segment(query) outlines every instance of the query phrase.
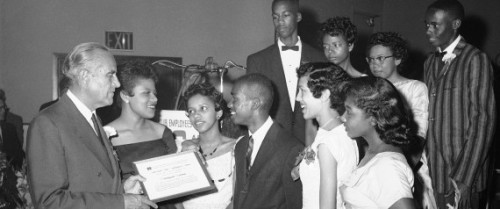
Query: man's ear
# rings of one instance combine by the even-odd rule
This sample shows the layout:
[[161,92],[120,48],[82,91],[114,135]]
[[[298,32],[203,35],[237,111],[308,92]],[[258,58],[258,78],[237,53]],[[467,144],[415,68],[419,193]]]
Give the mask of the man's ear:
[[352,51],[354,47],[354,43],[350,43],[349,46],[349,52],[351,52]]
[[299,12],[297,12],[297,22],[300,22],[302,19],[302,14]]
[[257,97],[257,98],[252,99],[251,104],[251,108],[252,110],[256,110],[260,109],[260,108],[262,105],[262,100],[261,102],[260,98]]
[[459,19],[455,19],[457,20],[453,20],[452,25],[452,26],[454,30],[458,30],[461,25],[461,22],[463,22]]
[[87,85],[88,82],[91,76],[91,74],[88,70],[84,69],[80,69],[77,73],[77,78],[78,76],[77,80],[79,81],[83,81],[81,82],[85,85]]

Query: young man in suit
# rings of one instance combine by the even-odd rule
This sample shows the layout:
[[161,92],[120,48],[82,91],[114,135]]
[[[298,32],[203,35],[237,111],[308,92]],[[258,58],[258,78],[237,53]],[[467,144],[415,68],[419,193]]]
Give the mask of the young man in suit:
[[144,180],[141,176],[134,176],[122,183],[117,160],[113,154],[112,148],[99,120],[94,113],[97,108],[112,104],[114,91],[120,84],[116,76],[116,63],[113,56],[106,47],[97,43],[84,43],[75,47],[65,59],[63,73],[71,80],[67,92],[57,102],[46,109],[34,118],[29,128],[27,146],[28,168],[28,178],[30,185],[30,191],[35,208],[69,208],[73,209],[98,208],[120,209],[125,208],[141,208],[158,207],[145,196],[139,195],[138,182]]
[[290,175],[297,156],[304,147],[297,138],[293,136],[278,123],[273,121],[268,114],[273,102],[273,88],[270,80],[261,74],[247,74],[236,80],[231,92],[232,98],[228,106],[231,110],[232,118],[236,124],[243,125],[248,128],[248,135],[244,136],[236,145],[235,150],[236,176],[233,203],[235,209],[249,209],[253,208],[266,209],[297,209],[302,207],[302,190],[300,181],[294,181]]
[[302,18],[299,8],[298,0],[274,0],[272,3],[272,14],[275,31],[278,37],[276,43],[254,54],[250,55],[247,59],[247,73],[259,73],[264,75],[271,79],[275,90],[274,103],[270,111],[271,117],[279,123],[283,125],[285,129],[290,131],[298,138],[307,145],[313,141],[317,128],[313,125],[312,120],[304,120],[299,103],[295,101],[298,79],[296,71],[302,63],[311,62],[327,61],[323,53],[316,49],[301,41],[298,35],[298,24]]
[[489,162],[490,157],[489,150],[491,146],[495,123],[495,102],[492,85],[493,77],[492,67],[486,54],[469,44],[465,40],[458,32],[464,16],[464,8],[457,0],[448,0],[433,2],[427,9],[425,19],[427,35],[431,44],[437,48],[437,52],[430,55],[424,63],[424,80],[429,90],[429,124],[427,139],[430,173],[436,193],[436,200],[439,208],[445,208],[447,203],[455,205],[454,197],[460,193],[459,208],[484,208],[488,173],[490,173]]

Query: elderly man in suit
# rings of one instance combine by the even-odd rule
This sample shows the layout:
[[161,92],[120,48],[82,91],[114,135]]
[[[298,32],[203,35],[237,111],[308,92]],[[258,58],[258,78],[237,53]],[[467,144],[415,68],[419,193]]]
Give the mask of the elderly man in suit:
[[236,179],[233,200],[234,209],[268,208],[279,209],[285,208],[293,209],[302,207],[302,190],[300,181],[294,181],[290,175],[296,158],[303,147],[299,140],[293,136],[278,123],[273,121],[268,114],[273,102],[273,91],[271,81],[261,74],[248,74],[237,79],[231,92],[232,98],[228,105],[231,110],[232,118],[236,124],[243,125],[248,128],[248,135],[244,136],[236,145],[235,150]]
[[283,125],[285,129],[290,131],[298,138],[307,145],[312,143],[317,129],[313,125],[312,120],[304,120],[299,103],[295,101],[297,90],[298,77],[296,71],[302,63],[313,62],[327,61],[323,53],[315,49],[302,41],[298,35],[298,23],[302,20],[302,16],[299,10],[299,4],[298,0],[274,0],[272,3],[272,14],[275,31],[278,37],[276,43],[254,54],[250,55],[247,59],[247,73],[260,73],[272,80],[275,89],[274,102],[270,112],[271,117],[278,122]]
[[122,183],[117,160],[113,153],[111,145],[94,110],[98,108],[112,104],[114,91],[120,84],[116,76],[116,63],[113,56],[104,45],[96,43],[84,43],[75,47],[65,59],[63,72],[71,81],[66,94],[57,102],[41,112],[31,123],[28,134],[27,149],[28,167],[29,171],[28,178],[35,208],[69,208],[73,209],[96,208],[118,209],[127,208],[149,208],[149,206],[158,207],[145,196],[138,195],[139,191],[138,181],[143,181],[143,177],[137,176],[131,177]]
[[459,208],[484,208],[488,173],[490,169],[490,150],[495,124],[495,100],[492,84],[494,78],[491,64],[486,54],[469,44],[465,40],[458,32],[464,16],[464,8],[458,1],[452,0],[434,2],[427,9],[425,20],[427,28],[426,32],[431,44],[437,48],[437,52],[430,55],[424,65],[424,80],[429,90],[429,123],[427,137],[428,141],[427,146],[429,158],[430,173],[436,193],[436,200],[439,208],[445,208],[447,203],[455,205],[454,197],[460,193]]

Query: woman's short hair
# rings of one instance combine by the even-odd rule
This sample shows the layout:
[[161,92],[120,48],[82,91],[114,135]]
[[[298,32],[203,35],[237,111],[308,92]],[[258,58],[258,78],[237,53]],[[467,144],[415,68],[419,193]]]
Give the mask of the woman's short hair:
[[330,100],[331,108],[334,109],[341,115],[345,112],[344,101],[344,87],[351,78],[341,67],[335,64],[327,62],[317,62],[315,63],[307,63],[300,66],[297,72],[299,78],[306,76],[308,81],[307,85],[310,90],[315,98],[321,97],[323,91],[328,89],[330,92]]
[[401,71],[403,65],[407,59],[408,57],[408,48],[407,43],[399,33],[393,32],[377,32],[379,33],[372,34],[369,39],[366,53],[368,54],[372,47],[379,45],[389,48],[391,50],[392,54],[396,59],[400,59],[401,61],[400,65],[398,67],[398,71]]
[[207,97],[212,101],[214,102],[215,110],[217,111],[222,110],[223,114],[222,118],[223,117],[229,113],[229,108],[228,110],[227,104],[223,97],[222,93],[217,90],[214,86],[207,82],[203,82],[205,83],[194,84],[190,86],[189,86],[184,95],[185,100],[186,104],[190,98],[196,95],[199,95]]
[[125,93],[130,96],[134,96],[133,90],[135,87],[139,79],[152,79],[156,86],[158,81],[158,77],[155,71],[153,66],[149,62],[138,60],[132,60],[120,65],[118,68],[117,76],[121,86],[119,90]]
[[321,25],[321,32],[325,35],[329,35],[333,37],[336,36],[343,36],[349,44],[353,44],[356,42],[357,38],[357,27],[352,23],[348,17],[332,17],[334,18],[330,18]]
[[412,117],[411,110],[399,92],[390,82],[385,79],[376,77],[361,77],[353,79],[347,86],[346,91],[346,98],[352,98],[356,106],[364,111],[368,116],[372,116],[376,122],[375,129],[381,140],[388,144],[405,148],[408,145],[417,137],[415,124]]

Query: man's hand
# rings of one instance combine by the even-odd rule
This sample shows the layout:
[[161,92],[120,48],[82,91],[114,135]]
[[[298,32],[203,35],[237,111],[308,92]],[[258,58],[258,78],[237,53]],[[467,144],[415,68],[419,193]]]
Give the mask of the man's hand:
[[[451,208],[470,208],[470,200],[471,188],[468,186],[458,181],[455,181],[451,179],[451,180],[453,187],[445,196],[445,200],[449,209],[451,205],[453,207]],[[456,201],[457,197],[459,198],[458,203],[458,207],[457,207],[457,203]]]
[[456,181],[460,195],[459,208],[471,208],[470,202],[471,188],[468,186],[458,181]]
[[147,198],[145,196],[132,194],[123,194],[124,198],[125,205],[125,209],[150,209],[150,207],[152,207],[156,209],[158,207],[155,203],[151,201]]
[[140,183],[140,182],[144,182],[146,179],[143,177],[139,175],[135,175],[130,177],[126,180],[125,181],[123,185],[125,193],[128,194],[141,194],[143,193],[142,190]]

